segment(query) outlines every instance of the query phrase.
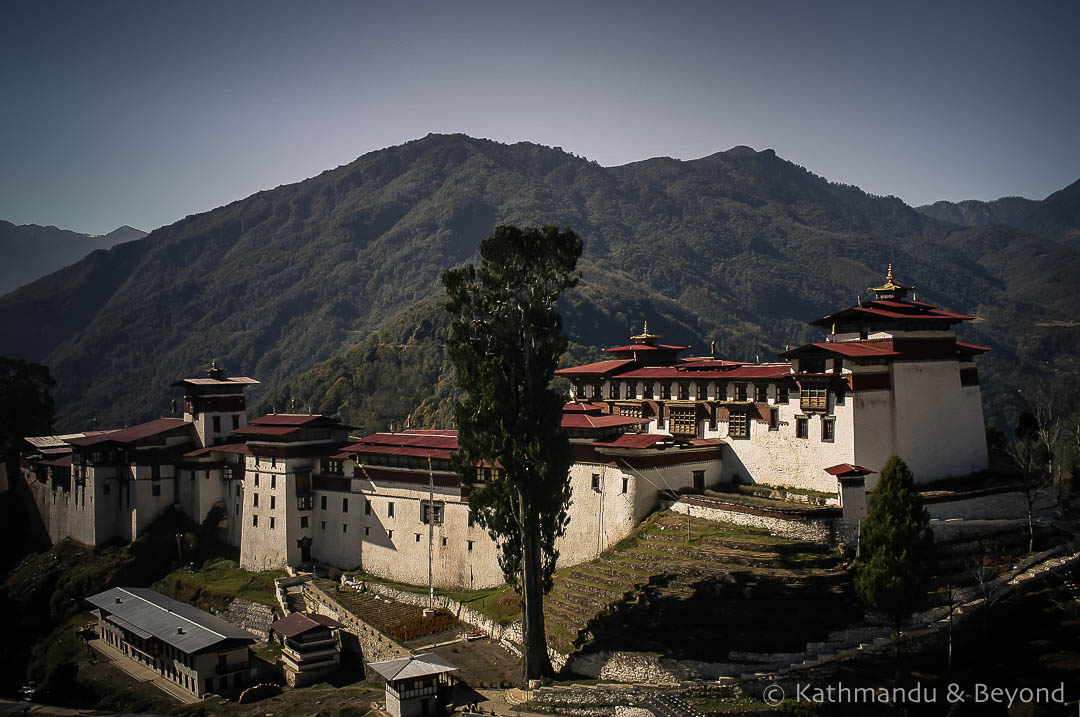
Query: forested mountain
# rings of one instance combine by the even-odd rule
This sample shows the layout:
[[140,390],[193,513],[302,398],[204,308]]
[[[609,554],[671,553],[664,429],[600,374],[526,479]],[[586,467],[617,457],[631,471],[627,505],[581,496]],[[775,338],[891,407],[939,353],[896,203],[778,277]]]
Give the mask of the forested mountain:
[[917,207],[918,211],[935,218],[966,226],[981,226],[989,224],[1001,224],[1016,227],[1045,238],[1058,240],[1080,250],[1080,179],[1069,186],[1050,195],[1042,200],[1032,200],[1019,197],[1007,197],[987,202],[975,200],[956,202],[941,201],[928,205]]
[[0,299],[0,353],[47,362],[57,380],[58,429],[78,429],[96,416],[103,427],[155,417],[168,403],[170,382],[197,372],[214,357],[232,371],[264,381],[252,398],[283,411],[294,398],[299,407],[342,412],[355,423],[399,422],[422,403],[421,417],[439,409],[432,392],[449,391],[439,332],[445,330],[437,279],[442,270],[473,258],[479,243],[497,223],[557,224],[571,227],[585,239],[581,285],[562,301],[568,328],[581,358],[598,346],[619,344],[645,320],[671,340],[705,351],[713,338],[729,358],[771,359],[777,351],[820,334],[804,322],[854,302],[893,262],[900,280],[918,285],[918,298],[979,315],[981,321],[962,328],[963,338],[995,348],[982,362],[990,410],[1000,414],[1021,383],[1046,366],[1073,371],[1079,298],[1073,288],[1080,252],[1055,242],[1002,226],[963,228],[925,216],[895,198],[870,196],[853,186],[835,185],[767,151],[739,147],[690,162],[658,158],[610,169],[556,149],[525,143],[506,145],[459,135],[429,137],[369,154],[306,181],[269,190],[154,231],[148,237],[100,252]]
[[0,296],[81,259],[94,250],[108,248],[116,244],[145,237],[147,233],[129,226],[124,225],[105,235],[89,235],[57,228],[53,226],[19,225],[0,220],[0,255],[5,259],[0,265]]

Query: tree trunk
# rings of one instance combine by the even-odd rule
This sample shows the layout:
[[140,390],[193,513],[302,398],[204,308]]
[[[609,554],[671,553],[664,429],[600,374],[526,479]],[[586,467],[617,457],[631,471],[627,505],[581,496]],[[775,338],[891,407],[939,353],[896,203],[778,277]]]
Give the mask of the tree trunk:
[[523,634],[522,657],[522,677],[523,687],[527,687],[529,680],[552,676],[554,672],[548,656],[543,611],[543,583],[541,573],[541,550],[538,536],[527,528],[529,523],[524,514],[524,500],[519,500],[520,524],[522,528],[521,544],[523,553],[521,586],[522,592],[522,630]]

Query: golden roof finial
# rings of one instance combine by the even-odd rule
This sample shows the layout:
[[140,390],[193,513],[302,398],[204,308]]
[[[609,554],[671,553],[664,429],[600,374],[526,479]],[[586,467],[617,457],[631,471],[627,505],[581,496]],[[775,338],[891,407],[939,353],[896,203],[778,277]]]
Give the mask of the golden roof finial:
[[885,284],[879,287],[869,287],[869,291],[875,292],[877,299],[903,299],[908,290],[913,290],[915,286],[906,286],[900,285],[895,282],[892,263],[889,263]]
[[663,337],[657,334],[650,334],[648,328],[647,320],[645,320],[643,326],[643,332],[638,335],[631,336],[631,340],[648,343],[653,342]]

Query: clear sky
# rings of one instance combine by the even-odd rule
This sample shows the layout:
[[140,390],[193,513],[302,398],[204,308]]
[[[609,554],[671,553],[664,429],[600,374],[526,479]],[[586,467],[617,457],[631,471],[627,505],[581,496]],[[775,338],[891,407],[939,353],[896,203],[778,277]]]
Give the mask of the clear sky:
[[738,145],[767,148],[832,180],[857,185],[872,193],[897,195],[909,203],[1019,195],[1038,199],[1080,178],[1080,2],[1070,1],[886,2],[882,1],[538,2],[449,0],[373,2],[91,1],[5,0],[0,9],[0,219],[102,233],[126,223],[147,230],[281,184],[295,182],[380,148],[439,132],[558,146],[610,166],[662,155],[690,160]]

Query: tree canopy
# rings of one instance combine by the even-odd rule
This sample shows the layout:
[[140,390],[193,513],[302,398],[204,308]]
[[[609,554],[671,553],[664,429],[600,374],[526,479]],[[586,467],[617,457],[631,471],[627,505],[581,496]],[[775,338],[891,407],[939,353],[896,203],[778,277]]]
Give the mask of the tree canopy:
[[882,469],[876,488],[869,495],[869,511],[861,526],[859,547],[861,559],[855,575],[855,587],[858,595],[870,608],[885,615],[898,627],[913,613],[925,605],[934,563],[934,546],[927,513],[915,488],[912,474],[902,459],[893,454]]
[[[568,473],[572,460],[568,439],[561,425],[563,397],[551,388],[553,373],[568,344],[555,303],[562,291],[576,284],[575,267],[582,250],[582,240],[570,229],[499,226],[480,246],[481,264],[448,271],[441,276],[449,298],[447,308],[456,318],[450,329],[447,347],[454,369],[459,396],[453,409],[460,436],[456,467],[468,491],[470,510],[499,546],[499,564],[508,582],[523,595],[523,678],[534,679],[551,672],[543,631],[542,594],[549,590],[558,555],[554,542],[565,528],[570,492]],[[486,477],[477,480],[478,466]]]
[[52,430],[54,419],[54,405],[51,391],[55,385],[47,366],[18,359],[0,357],[0,454],[6,458],[19,452],[24,436],[49,434]]

